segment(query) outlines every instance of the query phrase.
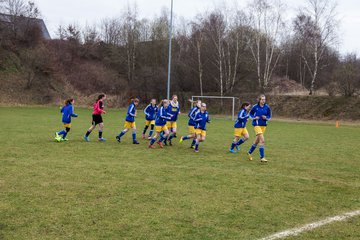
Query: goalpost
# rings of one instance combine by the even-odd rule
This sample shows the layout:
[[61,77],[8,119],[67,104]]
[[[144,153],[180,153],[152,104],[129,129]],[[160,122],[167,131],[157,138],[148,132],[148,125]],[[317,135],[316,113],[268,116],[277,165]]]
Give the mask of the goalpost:
[[218,96],[192,96],[191,99],[193,103],[194,99],[198,99],[202,100],[203,99],[221,99],[221,102],[223,99],[230,100],[232,104],[231,109],[232,121],[236,120],[235,119],[235,109],[236,103],[239,101],[235,101],[236,99],[239,100],[239,98],[237,97],[232,97],[228,96],[224,97]]

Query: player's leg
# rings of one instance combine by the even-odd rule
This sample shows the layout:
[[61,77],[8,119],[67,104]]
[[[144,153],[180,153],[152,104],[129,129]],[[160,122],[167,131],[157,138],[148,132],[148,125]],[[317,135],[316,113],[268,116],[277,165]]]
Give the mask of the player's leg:
[[195,152],[196,152],[200,151],[198,150],[200,141],[201,141],[201,134],[197,134],[196,136],[195,143]]
[[133,144],[139,144],[139,143],[136,139],[136,125],[134,121],[132,128],[132,134]]
[[265,142],[264,136],[265,135],[261,134],[259,136],[259,150],[261,162],[267,162],[267,160],[265,158],[265,146],[264,148]]
[[84,140],[88,142],[90,141],[89,136],[91,133],[95,128],[97,124],[94,120],[95,119],[93,119],[91,127],[89,128],[84,136]]
[[142,135],[142,139],[145,139],[145,135],[147,130],[148,129],[150,124],[149,125],[149,121],[147,121],[146,120],[145,125]]
[[[149,148],[155,148],[153,145],[157,139],[157,138],[160,134],[160,129],[158,132],[158,129],[156,129],[155,133],[153,137],[150,141],[149,146]],[[155,127],[157,128],[159,127]]]
[[239,140],[240,139],[239,136],[235,136],[235,137],[230,147],[230,150],[228,150],[232,153],[235,153],[234,148],[236,147]]
[[153,123],[151,123],[150,128],[149,135],[148,136],[148,140],[150,140],[152,135],[154,131],[155,124]]
[[102,121],[100,124],[99,122],[99,131],[98,140],[101,141],[107,141],[105,140],[107,139],[103,138],[103,134],[104,124]]

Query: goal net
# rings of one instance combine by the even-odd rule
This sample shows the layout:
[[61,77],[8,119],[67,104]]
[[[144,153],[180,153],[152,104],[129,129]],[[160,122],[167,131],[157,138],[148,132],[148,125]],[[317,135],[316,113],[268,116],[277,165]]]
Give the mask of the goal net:
[[239,109],[239,98],[226,96],[227,97],[215,96],[192,96],[191,99],[192,101],[201,100],[201,101],[206,103],[207,105],[207,111],[208,111],[210,115],[219,115],[227,117],[234,121],[236,117],[237,112]]

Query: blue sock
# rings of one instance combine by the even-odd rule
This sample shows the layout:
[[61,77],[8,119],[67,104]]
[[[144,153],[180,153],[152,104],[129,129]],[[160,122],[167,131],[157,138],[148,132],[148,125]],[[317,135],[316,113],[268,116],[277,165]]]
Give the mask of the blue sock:
[[198,150],[199,144],[200,143],[195,143],[195,150]]
[[231,145],[230,150],[233,150],[235,148],[236,144],[236,143],[233,142]]
[[65,139],[67,135],[67,134],[66,130],[65,133],[64,133],[62,138]]
[[147,136],[151,137],[153,133],[153,130],[150,130],[149,135]]
[[62,135],[67,133],[66,130],[63,130],[59,132],[58,131],[58,135]]
[[257,146],[257,144],[253,144],[248,152],[250,154],[252,154],[256,148]]
[[265,154],[265,151],[264,146],[260,146],[259,148],[260,156],[261,159],[264,158]]
[[122,133],[121,131],[119,135],[118,135],[120,139],[126,132],[122,131]]
[[162,136],[161,136],[159,141],[157,142],[161,142],[165,140],[167,138]]
[[132,133],[132,137],[133,141],[136,141],[136,133]]
[[150,142],[150,145],[153,145],[156,140],[156,138],[152,138]]
[[181,139],[186,140],[191,139],[187,136],[186,136]]
[[241,138],[237,143],[238,146],[244,143],[245,142],[244,138]]
[[196,144],[196,140],[194,139],[192,142],[191,146],[194,146]]

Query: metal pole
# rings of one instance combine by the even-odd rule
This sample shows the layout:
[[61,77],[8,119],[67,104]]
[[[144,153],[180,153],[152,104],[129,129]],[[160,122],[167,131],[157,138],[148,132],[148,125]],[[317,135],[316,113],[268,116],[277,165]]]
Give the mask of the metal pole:
[[234,121],[235,107],[235,99],[233,96],[233,100],[232,113],[232,121]]
[[167,99],[170,99],[170,93],[171,75],[171,61],[172,55],[171,57],[172,43],[172,34],[173,26],[172,28],[173,20],[173,0],[171,0],[171,14],[170,18],[169,35],[169,49],[168,58],[169,56],[168,63],[168,74],[167,91]]

